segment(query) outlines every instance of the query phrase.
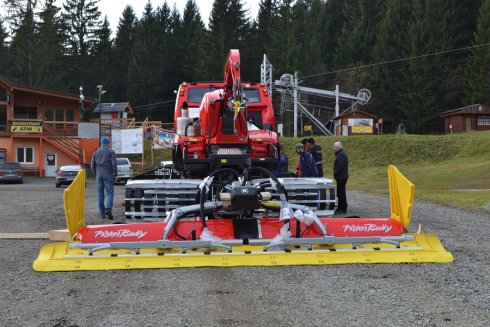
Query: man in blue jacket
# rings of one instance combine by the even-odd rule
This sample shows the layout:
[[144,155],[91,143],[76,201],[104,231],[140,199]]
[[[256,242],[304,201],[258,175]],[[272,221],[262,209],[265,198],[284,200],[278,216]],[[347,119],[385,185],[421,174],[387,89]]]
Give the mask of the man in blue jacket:
[[303,144],[300,143],[296,145],[296,153],[300,156],[297,169],[297,177],[318,177],[318,173],[315,162],[312,155],[309,152],[305,151],[305,148]]
[[[117,164],[115,151],[109,148],[110,139],[106,137],[103,137],[101,142],[102,144],[100,148],[95,151],[92,157],[91,168],[96,177],[98,198],[98,203],[100,215],[103,220],[107,216],[111,221],[113,218],[112,212],[114,191],[114,183],[117,176]],[[105,194],[107,199],[104,200]]]

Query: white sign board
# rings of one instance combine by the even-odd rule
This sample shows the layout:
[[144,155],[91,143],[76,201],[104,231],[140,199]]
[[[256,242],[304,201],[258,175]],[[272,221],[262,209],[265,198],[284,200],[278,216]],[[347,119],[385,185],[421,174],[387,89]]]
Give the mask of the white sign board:
[[99,138],[99,124],[95,123],[79,123],[78,126],[78,138],[95,138],[95,139]]
[[143,153],[143,131],[141,127],[137,129],[112,130],[111,134],[112,138],[112,149],[118,154],[139,154]]

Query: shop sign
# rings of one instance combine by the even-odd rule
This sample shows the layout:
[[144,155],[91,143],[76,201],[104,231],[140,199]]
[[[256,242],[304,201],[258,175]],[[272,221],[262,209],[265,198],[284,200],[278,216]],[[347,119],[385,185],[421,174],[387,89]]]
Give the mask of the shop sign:
[[11,133],[16,134],[38,134],[42,133],[42,121],[36,120],[23,120],[21,121],[12,121],[11,124]]

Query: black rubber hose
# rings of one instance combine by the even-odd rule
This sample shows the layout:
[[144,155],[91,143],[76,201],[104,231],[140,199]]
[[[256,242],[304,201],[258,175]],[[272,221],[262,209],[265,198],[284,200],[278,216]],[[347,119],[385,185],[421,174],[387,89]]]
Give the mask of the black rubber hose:
[[[205,186],[199,191],[201,192],[200,197],[200,209],[201,219],[203,227],[204,229],[206,226],[206,224],[204,210],[204,203],[207,195],[206,186]],[[224,172],[228,172],[232,173],[234,177],[238,179],[239,175],[239,173],[235,170],[234,169],[225,167],[226,168],[221,168],[217,170],[216,170],[209,175],[208,178],[211,178],[215,176]]]
[[278,191],[283,193],[286,197],[286,201],[288,201],[288,195],[286,190],[284,186],[280,182],[277,177],[273,175],[270,171],[262,167],[256,166],[244,169],[243,173],[244,179],[243,183],[249,179],[248,174],[249,170],[250,171],[256,170],[261,172],[272,179],[277,184],[278,190]]

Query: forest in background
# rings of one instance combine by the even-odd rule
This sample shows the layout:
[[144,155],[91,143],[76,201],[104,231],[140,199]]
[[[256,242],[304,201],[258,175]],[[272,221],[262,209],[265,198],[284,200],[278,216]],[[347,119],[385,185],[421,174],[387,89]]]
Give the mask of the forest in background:
[[333,90],[338,83],[342,92],[354,94],[361,88],[368,88],[372,94],[371,101],[362,110],[403,123],[410,133],[439,133],[443,125],[437,113],[466,105],[489,102],[490,22],[490,0],[261,0],[257,17],[253,20],[244,8],[245,0],[214,0],[208,25],[205,25],[194,0],[187,0],[183,15],[166,3],[156,8],[148,2],[142,13],[135,13],[132,7],[125,7],[115,33],[111,31],[108,20],[98,10],[98,0],[65,0],[60,8],[53,0],[2,0],[6,15],[0,16],[0,73],[12,82],[77,94],[82,85],[85,96],[98,97],[98,84],[104,85],[103,102],[130,101],[138,118],[148,117],[166,122],[173,121],[174,92],[182,81],[222,80],[224,61],[229,49],[240,49],[242,78],[251,81],[260,81],[260,65],[265,53],[274,67],[274,80],[283,74],[298,71],[302,86]]

